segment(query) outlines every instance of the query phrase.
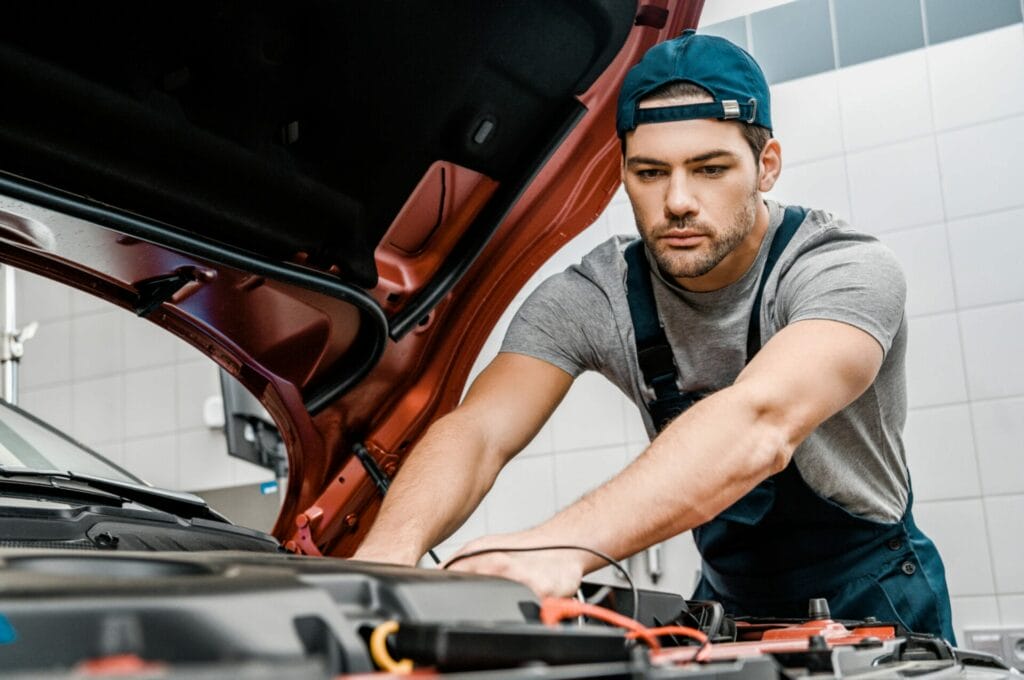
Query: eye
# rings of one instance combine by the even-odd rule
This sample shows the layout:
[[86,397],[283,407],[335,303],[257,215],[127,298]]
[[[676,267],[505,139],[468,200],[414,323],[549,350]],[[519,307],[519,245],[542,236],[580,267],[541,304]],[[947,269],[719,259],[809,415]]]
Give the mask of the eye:
[[715,165],[711,165],[707,166],[703,166],[698,169],[698,172],[709,177],[718,177],[724,174],[728,168],[727,166]]
[[638,170],[634,173],[642,180],[653,180],[664,175],[666,171],[656,168],[647,168]]

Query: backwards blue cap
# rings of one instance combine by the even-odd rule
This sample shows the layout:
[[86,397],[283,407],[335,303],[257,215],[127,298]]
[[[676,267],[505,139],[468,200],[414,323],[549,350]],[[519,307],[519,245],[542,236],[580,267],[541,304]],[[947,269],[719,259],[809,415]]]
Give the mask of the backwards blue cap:
[[[769,89],[761,68],[747,52],[724,38],[698,34],[689,28],[677,38],[660,43],[649,49],[641,61],[629,71],[619,94],[617,114],[617,131],[620,138],[640,124],[706,118],[748,122],[771,130]],[[665,84],[685,81],[704,88],[715,99],[713,103],[647,108],[639,108],[639,101]]]

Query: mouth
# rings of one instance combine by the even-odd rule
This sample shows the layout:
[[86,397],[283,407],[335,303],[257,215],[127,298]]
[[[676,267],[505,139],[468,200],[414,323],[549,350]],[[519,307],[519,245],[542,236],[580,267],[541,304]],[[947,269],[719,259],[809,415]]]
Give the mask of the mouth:
[[707,238],[707,234],[689,229],[674,231],[669,232],[658,238],[659,242],[673,248],[690,248],[698,245]]

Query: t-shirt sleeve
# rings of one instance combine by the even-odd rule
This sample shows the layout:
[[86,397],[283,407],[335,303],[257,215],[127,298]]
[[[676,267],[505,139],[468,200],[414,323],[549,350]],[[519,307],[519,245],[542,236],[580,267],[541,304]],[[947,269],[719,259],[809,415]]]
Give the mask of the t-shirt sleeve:
[[543,360],[560,368],[575,378],[586,370],[597,370],[600,351],[595,342],[602,329],[606,332],[613,324],[608,299],[594,283],[571,268],[545,280],[525,301],[514,316],[502,343],[501,351],[519,353]]
[[893,253],[873,237],[850,233],[821,244],[796,259],[789,271],[780,279],[777,306],[780,324],[785,325],[802,320],[819,319],[840,321],[858,328],[873,336],[886,354],[903,322],[906,297],[906,282],[901,268]]

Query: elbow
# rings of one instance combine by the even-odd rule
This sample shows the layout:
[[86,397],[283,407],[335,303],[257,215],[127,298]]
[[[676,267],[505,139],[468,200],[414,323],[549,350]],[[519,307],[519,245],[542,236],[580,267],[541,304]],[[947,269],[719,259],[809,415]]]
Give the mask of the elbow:
[[788,466],[797,447],[814,428],[807,425],[807,420],[792,403],[774,398],[772,394],[756,390],[745,390],[741,397],[744,401],[752,423],[755,436],[754,454],[751,459],[761,476],[767,477],[782,471]]

